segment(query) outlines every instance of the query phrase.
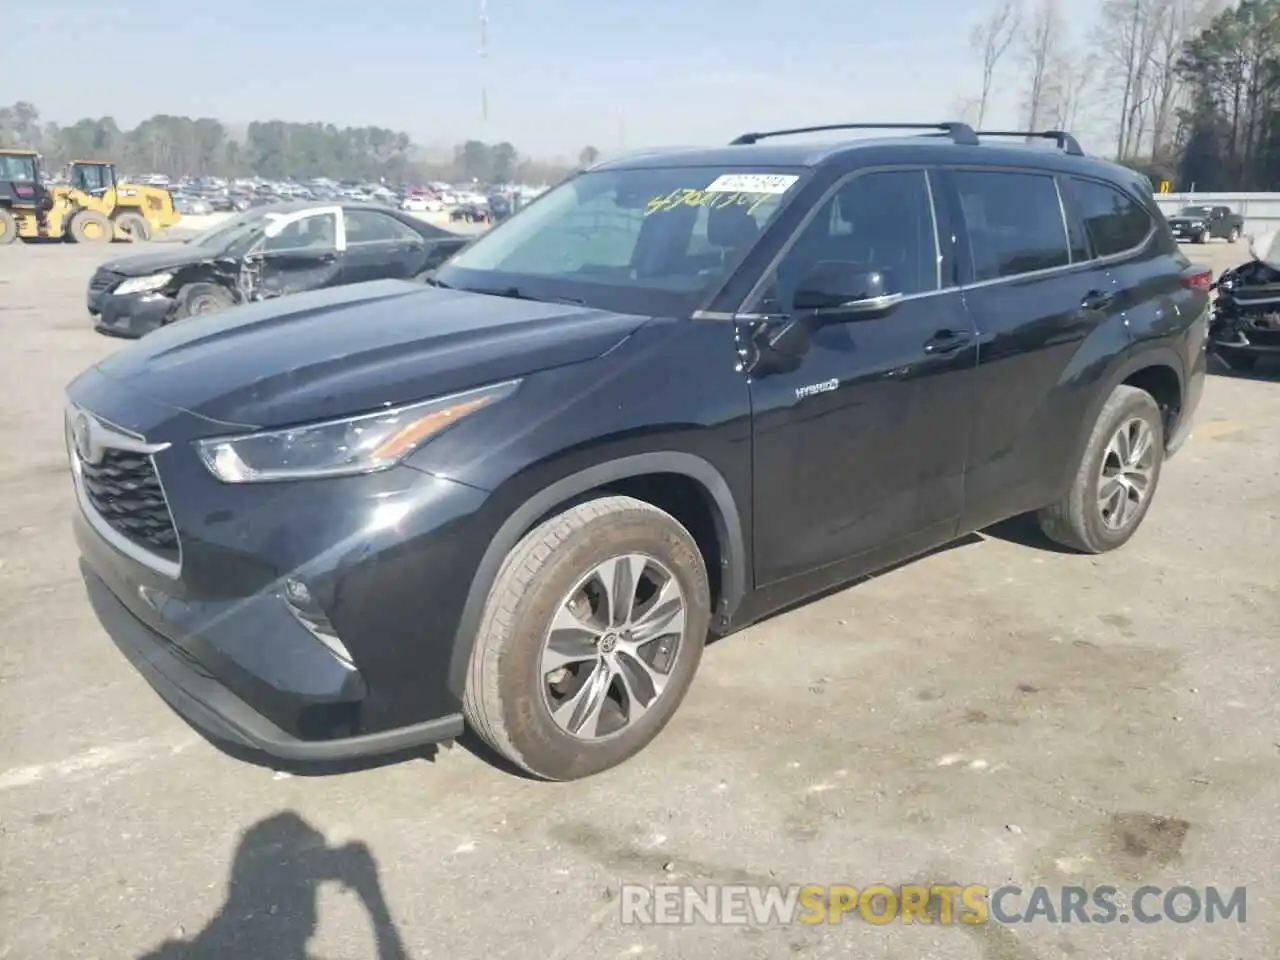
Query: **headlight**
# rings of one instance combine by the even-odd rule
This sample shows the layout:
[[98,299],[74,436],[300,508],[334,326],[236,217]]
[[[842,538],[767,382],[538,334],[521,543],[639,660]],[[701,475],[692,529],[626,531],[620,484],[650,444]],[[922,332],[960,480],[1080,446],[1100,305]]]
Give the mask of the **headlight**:
[[112,292],[119,295],[135,294],[149,292],[162,288],[172,279],[172,273],[160,273],[151,276],[127,279]]
[[331,477],[373,472],[393,466],[425,442],[468,415],[509,396],[519,386],[519,379],[422,402],[342,419],[239,436],[212,438],[196,442],[199,455],[208,469],[224,483],[239,483]]

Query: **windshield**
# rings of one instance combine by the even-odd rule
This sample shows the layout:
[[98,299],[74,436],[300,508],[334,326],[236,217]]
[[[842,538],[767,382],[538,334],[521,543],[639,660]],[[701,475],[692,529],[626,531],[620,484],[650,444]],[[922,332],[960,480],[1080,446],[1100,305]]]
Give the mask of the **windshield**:
[[1185,217],[1204,217],[1209,215],[1209,208],[1202,206],[1188,206],[1181,210],[1179,215]]
[[256,208],[225,220],[192,238],[187,242],[193,245],[219,250],[226,250],[239,245],[262,229],[267,211],[263,208]]
[[803,171],[782,169],[672,168],[606,169],[584,173],[550,191],[460,252],[438,272],[438,281],[450,287],[542,299],[562,299],[613,310],[646,314],[680,314],[697,308],[698,302],[724,282],[755,244],[795,190]]
[[36,179],[35,166],[35,157],[28,155],[0,155],[0,181],[34,183]]

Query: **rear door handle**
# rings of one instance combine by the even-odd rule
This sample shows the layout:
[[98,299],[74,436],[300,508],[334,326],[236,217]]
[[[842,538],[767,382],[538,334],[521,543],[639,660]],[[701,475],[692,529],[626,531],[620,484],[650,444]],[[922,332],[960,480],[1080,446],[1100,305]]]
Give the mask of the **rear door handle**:
[[972,341],[973,336],[970,332],[962,331],[943,330],[934,334],[923,346],[924,352],[931,355],[942,355],[952,353],[964,347]]
[[1098,311],[1106,309],[1111,306],[1115,299],[1113,294],[1095,290],[1086,294],[1081,303],[1081,307],[1086,310],[1093,311]]

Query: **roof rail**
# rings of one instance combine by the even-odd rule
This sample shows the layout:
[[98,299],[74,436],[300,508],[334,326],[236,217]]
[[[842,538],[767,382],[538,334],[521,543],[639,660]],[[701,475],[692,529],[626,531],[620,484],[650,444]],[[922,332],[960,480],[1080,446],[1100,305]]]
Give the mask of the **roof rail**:
[[938,123],[857,123],[837,124],[759,132],[745,133],[731,141],[731,145],[750,145],[766,138],[819,132],[843,130],[911,130],[934,131],[950,137],[955,143],[963,145],[979,145],[978,137],[968,124],[961,122],[942,122]]
[[1075,156],[1085,156],[1085,153],[1076,138],[1067,132],[1054,130],[1046,131],[993,131],[981,130],[976,132],[977,137],[1023,137],[1029,139],[1047,139],[1055,141],[1058,147],[1068,154]]

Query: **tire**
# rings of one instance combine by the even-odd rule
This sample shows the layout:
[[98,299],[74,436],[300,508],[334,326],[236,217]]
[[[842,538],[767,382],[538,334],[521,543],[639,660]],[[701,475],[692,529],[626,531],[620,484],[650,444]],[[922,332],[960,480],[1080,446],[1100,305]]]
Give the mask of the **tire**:
[[1234,244],[1239,240],[1241,233],[1240,229],[1237,227],[1232,227],[1227,238],[1229,243]]
[[96,211],[88,210],[80,210],[72,218],[68,226],[68,234],[71,240],[76,243],[109,243],[113,239],[114,229],[112,222],[104,215]]
[[216,284],[202,283],[194,283],[183,286],[176,297],[177,305],[174,311],[174,319],[182,319],[219,312],[235,305],[236,301],[231,292]]
[[148,242],[151,238],[151,232],[150,225],[144,217],[136,213],[122,213],[115,218],[115,222],[120,229],[127,234],[132,242]]
[[[710,623],[710,589],[703,559],[691,534],[670,515],[646,503],[627,497],[609,496],[580,503],[533,529],[507,556],[489,594],[471,658],[463,708],[470,726],[487,744],[522,769],[544,780],[565,781],[586,777],[621,764],[649,744],[666,725],[682,701],[699,664]],[[594,652],[562,670],[549,669],[543,651],[553,619],[584,584],[599,585],[598,569],[623,556],[647,558],[636,582],[642,619],[658,598],[656,583],[674,584],[683,599],[683,629],[671,634],[658,633],[628,653],[626,636],[609,632],[579,646]],[[596,739],[574,733],[552,716],[552,705],[563,706],[586,690],[592,669],[611,659],[613,669],[642,680],[634,650],[642,650],[652,668],[657,657],[667,654],[664,686],[631,723],[616,729],[630,700],[623,692],[623,673],[611,671]],[[654,692],[654,686],[644,686],[640,700]],[[546,680],[558,672],[564,676],[553,684]],[[619,636],[617,649],[604,647]]]
[[0,246],[8,245],[14,242],[18,239],[18,227],[17,220],[9,210],[5,209],[0,209]]
[[[1164,455],[1165,438],[1161,411],[1150,394],[1134,387],[1122,385],[1114,390],[1100,412],[1067,495],[1061,502],[1039,511],[1037,518],[1044,533],[1053,541],[1082,553],[1097,554],[1116,549],[1128,541],[1140,526],[1156,493]],[[1150,438],[1150,454],[1141,463],[1147,475],[1145,494],[1134,504],[1128,487],[1122,488],[1130,515],[1114,518],[1121,521],[1118,526],[1109,525],[1099,499],[1104,467],[1111,469],[1115,462],[1110,452],[1113,440],[1122,429],[1130,430],[1137,423],[1144,424]]]
[[1205,228],[1197,237],[1195,242],[1198,244],[1207,244],[1211,238],[1211,234],[1209,230]]

